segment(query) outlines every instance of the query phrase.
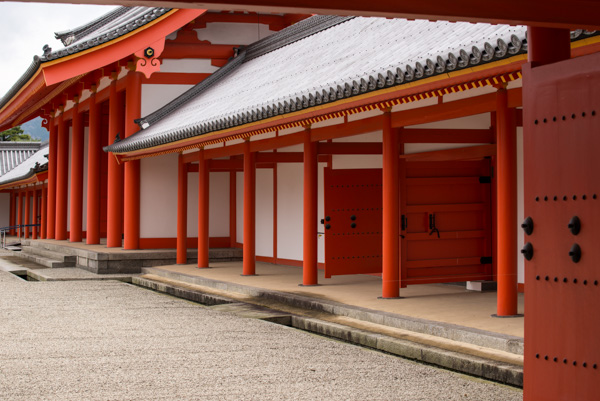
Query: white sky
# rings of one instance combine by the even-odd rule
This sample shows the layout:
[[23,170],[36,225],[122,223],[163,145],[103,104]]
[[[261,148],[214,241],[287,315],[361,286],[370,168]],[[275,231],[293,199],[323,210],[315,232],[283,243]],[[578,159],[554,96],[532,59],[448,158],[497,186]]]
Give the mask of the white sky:
[[42,48],[46,43],[55,50],[63,47],[62,43],[54,37],[54,33],[78,27],[110,11],[115,6],[100,6],[30,3],[0,2],[0,98],[4,95],[29,67],[33,60],[33,56],[43,54]]

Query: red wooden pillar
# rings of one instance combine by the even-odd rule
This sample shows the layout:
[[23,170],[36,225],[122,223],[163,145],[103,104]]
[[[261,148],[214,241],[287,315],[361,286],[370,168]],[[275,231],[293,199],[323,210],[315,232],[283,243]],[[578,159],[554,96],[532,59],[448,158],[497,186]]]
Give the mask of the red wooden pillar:
[[46,239],[47,221],[47,184],[43,183],[41,190],[41,203],[40,208],[41,212],[40,231],[40,239]]
[[84,137],[82,116],[79,112],[79,108],[78,99],[76,98],[73,108],[72,131],[71,168],[70,214],[70,242],[82,242],[82,237],[83,189],[83,167]]
[[61,109],[61,113],[58,118],[57,149],[56,196],[56,209],[55,240],[67,240],[67,220],[68,198],[68,168],[69,146],[69,133],[67,125],[63,117],[63,112]]
[[[124,179],[125,183],[124,194],[125,198],[124,203],[124,232],[125,236],[124,245],[124,249],[139,249],[140,227],[140,160],[126,162],[124,169],[125,173]],[[127,74],[126,81],[125,127],[125,138],[140,130],[134,120],[141,118],[141,72],[131,71]]]
[[209,267],[209,171],[208,160],[204,160],[204,150],[203,148],[199,150],[199,177],[198,210],[198,268],[204,268]]
[[187,165],[183,160],[183,156],[180,152],[178,159],[178,186],[177,209],[177,249],[176,264],[187,264],[187,204],[188,192]]
[[229,180],[230,195],[229,199],[230,219],[230,227],[229,231],[230,237],[230,247],[233,248],[236,246],[237,240],[237,192],[237,174],[235,170],[229,172]]
[[[10,195],[10,200],[9,221],[9,226],[12,226],[11,227],[15,225],[15,192],[11,190]],[[11,235],[15,235],[15,230],[10,228],[9,233]]]
[[47,220],[46,235],[46,239],[55,239],[56,205],[56,179],[57,157],[57,128],[55,124],[54,118],[50,118],[49,123],[49,131],[48,180],[47,202],[46,209]]
[[38,223],[38,201],[39,203],[38,195],[38,191],[36,187],[34,187],[33,194],[33,209],[32,207],[33,222],[34,226],[32,228],[32,239],[37,239],[38,237],[38,227],[40,226],[36,226]]
[[304,177],[303,231],[303,285],[310,286],[318,284],[317,266],[317,239],[318,223],[317,219],[318,207],[318,181],[317,142],[311,141],[311,127],[307,126],[304,132],[304,169],[303,173]]
[[[113,155],[109,153],[108,162],[107,204],[107,247],[121,247],[122,243],[123,227],[122,223],[123,211],[123,166],[119,164]],[[122,109],[116,89],[116,74],[114,74],[113,79],[110,85],[109,100],[109,141],[113,141],[120,132],[121,126],[121,118],[120,114]]]
[[23,232],[23,231],[22,227],[20,227],[23,223],[23,192],[19,191],[17,198],[18,203],[17,222],[16,226],[17,225],[19,226],[18,231],[18,237],[20,238]]
[[504,87],[497,90],[496,126],[497,160],[497,247],[498,251],[497,304],[497,316],[509,316],[517,314],[517,259],[518,255],[517,218],[517,159],[516,128],[514,114],[514,110],[508,110],[508,98],[506,88]]
[[100,112],[100,105],[96,103],[96,99],[95,88],[92,88],[92,93],[90,98],[89,121],[88,144],[87,198],[86,244],[100,244],[100,216],[101,212],[100,203],[101,191],[100,193],[101,171],[101,142],[100,121],[101,117]]
[[399,224],[399,140],[397,132],[392,128],[390,111],[384,111],[383,136],[382,205],[383,220],[382,235],[382,298],[399,298],[400,274]]
[[256,229],[255,222],[255,185],[256,175],[255,154],[250,151],[250,141],[246,140],[244,144],[244,171],[243,228],[243,275],[255,275],[255,233]]
[[30,229],[29,225],[32,224],[31,221],[31,207],[30,198],[31,198],[29,189],[27,188],[26,187],[24,192],[25,198],[25,218],[24,225],[27,227],[24,227],[24,238],[29,238],[30,234]]

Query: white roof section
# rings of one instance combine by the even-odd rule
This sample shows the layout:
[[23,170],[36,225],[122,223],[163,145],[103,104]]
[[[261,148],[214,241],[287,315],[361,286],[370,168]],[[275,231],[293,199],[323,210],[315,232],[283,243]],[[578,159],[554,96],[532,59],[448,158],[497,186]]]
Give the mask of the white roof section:
[[11,142],[0,142],[0,177],[12,170],[34,154],[40,149],[41,143],[39,142]]
[[7,173],[0,178],[0,185],[21,180],[29,177],[37,166],[42,166],[48,163],[49,146],[47,142],[41,145],[43,146],[39,150],[23,162]]
[[[146,148],[269,117],[311,107],[326,102],[355,95],[501,59],[526,51],[526,27],[456,22],[409,21],[402,19],[329,17],[328,25],[317,31],[310,31],[290,43],[286,43],[286,37],[293,36],[294,30],[302,30],[324,17],[316,15],[250,46],[229,64],[239,64],[223,77],[208,85],[190,100],[186,100],[155,122],[150,118],[141,119],[141,125],[149,127],[105,149],[109,151],[124,152]],[[284,42],[279,48],[276,43],[279,37]],[[331,18],[340,18],[332,27]],[[240,62],[239,57],[247,57]],[[266,47],[264,41],[270,41]]]

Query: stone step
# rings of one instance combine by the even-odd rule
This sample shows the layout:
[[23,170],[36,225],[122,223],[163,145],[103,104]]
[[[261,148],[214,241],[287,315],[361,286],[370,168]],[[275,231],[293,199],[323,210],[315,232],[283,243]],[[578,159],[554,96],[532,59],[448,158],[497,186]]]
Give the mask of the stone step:
[[234,314],[241,317],[265,320],[351,343],[444,368],[518,387],[523,387],[523,375],[522,356],[483,347],[475,347],[471,344],[454,341],[435,336],[425,336],[417,333],[382,325],[352,325],[354,319],[340,319],[335,314],[317,313],[311,308],[296,308],[292,312],[283,304],[269,303],[269,307],[260,304],[258,297],[249,297],[245,294],[229,292],[221,286],[217,289],[167,278],[151,274],[145,274],[141,276],[132,278],[132,283],[161,292],[208,305],[214,310]]
[[61,242],[55,243],[50,243],[41,241],[31,240],[23,240],[22,243],[23,246],[27,246],[38,249],[42,249],[46,250],[60,254],[67,255],[72,255],[76,256],[79,250],[77,248],[66,246],[60,243]]
[[60,260],[52,259],[47,258],[39,255],[23,253],[20,253],[19,256],[34,262],[40,265],[45,266],[49,268],[58,268],[71,267],[75,267],[75,262],[65,262]]
[[41,257],[54,260],[62,261],[66,263],[73,263],[69,266],[75,266],[78,258],[74,255],[70,255],[40,247],[28,245],[22,247],[22,253],[25,254],[35,255]]

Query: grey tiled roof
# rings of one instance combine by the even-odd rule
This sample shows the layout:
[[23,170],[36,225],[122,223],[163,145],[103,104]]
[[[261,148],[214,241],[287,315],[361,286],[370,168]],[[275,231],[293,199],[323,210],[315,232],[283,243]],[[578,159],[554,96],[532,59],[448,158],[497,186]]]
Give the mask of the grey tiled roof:
[[37,172],[40,171],[46,170],[48,161],[47,157],[49,152],[48,142],[41,144],[41,145],[37,151],[10,171],[1,177],[0,178],[0,185],[4,185],[10,183],[22,180],[28,178]]
[[526,27],[484,24],[419,21],[377,18],[314,16],[247,47],[224,68],[230,68],[228,74],[195,87],[162,109],[140,120],[143,130],[104,149],[118,153],[129,152],[164,144],[292,112],[349,97],[503,59],[526,52]]
[[172,9],[159,7],[119,7],[91,22],[75,29],[56,33],[55,37],[61,40],[65,47],[54,51],[50,47],[44,46],[43,54],[34,56],[32,63],[22,76],[0,100],[0,108],[16,95],[23,85],[29,81],[44,62],[54,60],[92,48],[122,36],[152,21]]
[[1,177],[25,161],[40,149],[41,143],[39,142],[0,142],[0,177]]

